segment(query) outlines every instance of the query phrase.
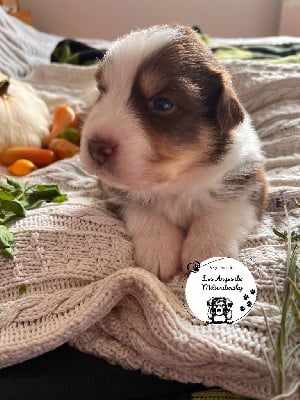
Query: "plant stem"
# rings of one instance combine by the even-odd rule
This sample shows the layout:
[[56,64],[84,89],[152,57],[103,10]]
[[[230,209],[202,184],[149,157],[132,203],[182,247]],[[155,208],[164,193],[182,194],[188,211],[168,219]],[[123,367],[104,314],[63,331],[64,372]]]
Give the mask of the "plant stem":
[[284,206],[285,215],[287,223],[287,239],[288,237],[287,246],[287,269],[286,273],[288,277],[290,272],[288,266],[289,268],[289,262],[291,254],[291,245],[292,247],[291,238],[291,231],[290,227],[289,218],[287,207],[287,206],[284,202],[283,208]]
[[285,393],[286,389],[286,381],[285,377],[286,373],[286,345],[288,341],[289,333],[286,328],[290,309],[290,304],[291,288],[290,279],[293,280],[294,278],[294,265],[295,259],[292,255],[291,231],[288,214],[287,205],[283,204],[284,209],[287,223],[287,248],[286,271],[286,283],[285,294],[282,306],[281,319],[278,348],[278,366],[279,372],[278,381],[276,389],[276,395],[280,394]]

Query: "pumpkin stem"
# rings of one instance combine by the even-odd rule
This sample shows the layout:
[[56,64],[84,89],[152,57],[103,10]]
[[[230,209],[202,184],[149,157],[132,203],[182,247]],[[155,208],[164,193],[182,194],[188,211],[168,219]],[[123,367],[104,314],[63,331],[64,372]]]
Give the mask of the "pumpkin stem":
[[9,85],[10,84],[9,79],[7,79],[0,82],[0,97],[1,97],[7,94],[8,89]]

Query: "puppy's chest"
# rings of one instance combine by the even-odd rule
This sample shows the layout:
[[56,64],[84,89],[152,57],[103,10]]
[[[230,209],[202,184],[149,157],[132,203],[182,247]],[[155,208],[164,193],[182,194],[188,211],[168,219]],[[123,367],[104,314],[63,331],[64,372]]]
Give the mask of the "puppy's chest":
[[194,219],[204,213],[211,204],[212,200],[208,191],[202,191],[196,195],[186,192],[181,193],[167,196],[158,196],[156,206],[157,211],[164,215],[171,223],[179,227],[184,230],[187,230]]
[[189,226],[194,215],[194,208],[191,203],[190,199],[185,199],[185,196],[171,196],[167,197],[159,198],[156,205],[156,210],[163,215],[173,224],[179,227],[184,230],[187,230]]
[[189,226],[195,218],[206,212],[208,208],[215,205],[216,201],[212,198],[209,190],[198,191],[197,193],[184,190],[178,193],[166,193],[162,194],[156,193],[138,193],[128,192],[112,188],[106,188],[109,190],[106,193],[110,204],[114,204],[113,209],[115,206],[122,208],[117,214],[122,215],[122,209],[127,208],[142,208],[146,209],[151,213],[158,213],[162,215],[166,218],[173,224],[184,230],[188,230]]

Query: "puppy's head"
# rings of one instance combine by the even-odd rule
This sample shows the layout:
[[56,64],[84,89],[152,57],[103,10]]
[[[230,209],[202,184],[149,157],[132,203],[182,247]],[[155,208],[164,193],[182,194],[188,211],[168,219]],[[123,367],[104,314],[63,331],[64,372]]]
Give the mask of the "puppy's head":
[[208,304],[211,308],[213,314],[219,316],[223,315],[227,315],[233,304],[232,301],[223,297],[216,297],[218,298],[214,298],[208,302]]
[[208,48],[191,29],[180,26],[157,26],[152,28],[134,32],[122,38],[114,43],[99,66],[96,74],[99,93],[99,98],[88,117],[83,130],[81,149],[81,160],[88,171],[100,177],[106,184],[128,190],[154,190],[164,185],[168,185],[193,168],[205,166],[219,161],[226,152],[231,141],[234,129],[244,119],[244,112],[234,92],[229,74],[216,60]]

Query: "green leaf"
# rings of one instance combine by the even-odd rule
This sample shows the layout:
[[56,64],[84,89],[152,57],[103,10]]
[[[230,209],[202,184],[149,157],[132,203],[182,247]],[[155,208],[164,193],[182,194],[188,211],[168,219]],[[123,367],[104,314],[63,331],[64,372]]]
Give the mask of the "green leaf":
[[0,189],[1,189],[8,192],[13,191],[15,188],[12,186],[5,183],[0,182]]
[[28,202],[28,199],[26,199],[22,201],[22,203],[24,207],[26,210],[30,210],[35,209],[40,207],[44,201],[45,200],[38,200],[34,202]]
[[17,189],[23,189],[24,187],[24,183],[19,181],[15,179],[10,176],[5,176],[6,179],[8,184],[12,186]]
[[68,198],[66,194],[60,194],[62,195],[56,197],[51,201],[58,203],[63,202],[67,200],[68,200]]
[[80,139],[81,135],[79,130],[75,128],[67,128],[60,132],[59,137],[61,137],[65,139],[78,146],[79,146],[80,142]]
[[294,326],[294,318],[292,314],[290,313],[289,313],[286,318],[286,337],[290,337],[289,336]]
[[276,385],[276,378],[272,367],[269,359],[264,348],[262,348],[263,352],[268,368],[270,374],[272,379],[273,385]]
[[291,304],[292,308],[292,314],[293,312],[295,322],[298,329],[300,329],[300,312],[295,301],[293,300],[295,299],[290,299]]
[[293,281],[288,277],[287,279],[289,282],[291,286],[293,292],[298,303],[299,302],[300,304],[300,292],[299,290]]
[[264,318],[265,322],[269,337],[274,353],[277,354],[278,350],[273,336],[269,322],[264,309],[262,306],[261,308]]
[[13,252],[11,247],[12,241],[13,243],[14,236],[4,225],[0,225],[0,251],[3,256],[7,258],[13,258]]
[[19,200],[0,200],[0,206],[2,210],[9,211],[13,213],[17,216],[20,217],[24,217],[25,215],[25,209]]
[[273,230],[274,234],[281,238],[285,240],[287,239],[287,236],[283,233],[282,233],[276,229],[274,227]]
[[8,230],[6,226],[2,225],[0,225],[0,243],[4,246],[10,247],[9,246],[10,244],[13,240],[13,233],[12,233]]
[[13,259],[14,255],[12,247],[10,247],[8,248],[0,249],[1,254],[6,258]]
[[13,258],[13,250],[11,246],[13,242],[13,234],[9,232],[5,225],[8,222],[14,219],[25,216],[27,210],[28,210],[40,207],[43,202],[54,202],[58,203],[67,200],[67,195],[62,193],[57,185],[53,184],[33,184],[29,182],[21,182],[11,177],[5,176],[7,183],[0,182],[0,254],[5,257],[9,258]]
[[40,191],[44,191],[51,190],[49,189],[55,190],[59,193],[60,193],[60,189],[59,189],[58,185],[52,184],[40,184],[36,186],[37,190]]
[[47,202],[51,202],[54,199],[61,195],[61,193],[55,189],[45,189],[42,191],[35,191],[28,196],[27,201],[30,205],[31,205],[37,201],[38,200],[42,200]]
[[28,205],[30,208],[39,201],[54,202],[62,202],[67,200],[67,195],[62,193],[57,185],[53,185],[41,184],[42,185],[37,185],[37,187],[28,195],[26,200]]
[[287,356],[286,361],[287,365],[289,365],[292,360],[292,358],[293,354],[300,350],[300,343],[298,343],[290,352]]
[[10,200],[14,199],[15,196],[10,192],[6,191],[0,189],[0,200]]

